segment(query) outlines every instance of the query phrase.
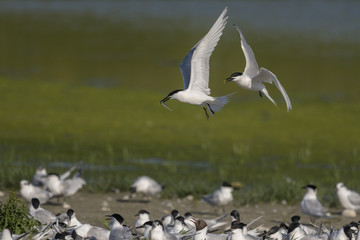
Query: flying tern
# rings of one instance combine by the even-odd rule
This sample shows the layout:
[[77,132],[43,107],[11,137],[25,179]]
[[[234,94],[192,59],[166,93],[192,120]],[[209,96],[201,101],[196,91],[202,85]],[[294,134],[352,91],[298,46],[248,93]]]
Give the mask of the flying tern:
[[276,106],[277,106],[276,102],[271,98],[264,84],[264,82],[272,84],[273,82],[283,96],[285,100],[287,107],[288,112],[293,107],[290,100],[285,90],[275,75],[270,71],[262,67],[259,69],[255,56],[251,48],[247,43],[243,34],[238,26],[234,24],[235,29],[239,32],[241,39],[241,46],[245,56],[246,62],[245,69],[243,73],[239,72],[232,73],[230,77],[226,78],[226,82],[234,81],[238,85],[243,88],[247,90],[255,91],[259,92],[260,97],[264,95]]
[[180,69],[182,74],[184,85],[184,89],[175,90],[171,92],[162,100],[160,102],[163,106],[170,110],[172,110],[164,103],[170,99],[174,99],[182,102],[200,106],[204,109],[207,119],[209,118],[209,112],[211,116],[216,112],[221,110],[221,109],[229,100],[230,95],[219,97],[214,97],[210,96],[209,79],[209,63],[210,57],[222,34],[222,32],[226,25],[228,16],[226,16],[227,8],[225,8],[217,20],[207,34],[193,47],[180,64]]

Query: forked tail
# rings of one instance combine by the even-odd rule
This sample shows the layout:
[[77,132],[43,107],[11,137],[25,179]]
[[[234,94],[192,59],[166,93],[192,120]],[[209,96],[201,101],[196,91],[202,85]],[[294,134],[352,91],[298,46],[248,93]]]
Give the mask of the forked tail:
[[229,101],[231,95],[235,94],[236,92],[223,96],[220,97],[216,97],[214,101],[206,104],[211,115],[212,115],[216,112],[221,110]]

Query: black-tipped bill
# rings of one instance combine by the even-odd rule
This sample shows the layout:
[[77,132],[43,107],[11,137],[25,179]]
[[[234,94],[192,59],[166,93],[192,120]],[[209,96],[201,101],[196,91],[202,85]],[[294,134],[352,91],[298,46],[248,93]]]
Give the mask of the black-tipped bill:
[[166,101],[170,100],[170,95],[169,95],[162,100],[160,102],[164,107],[171,111],[173,110],[169,108],[165,103]]

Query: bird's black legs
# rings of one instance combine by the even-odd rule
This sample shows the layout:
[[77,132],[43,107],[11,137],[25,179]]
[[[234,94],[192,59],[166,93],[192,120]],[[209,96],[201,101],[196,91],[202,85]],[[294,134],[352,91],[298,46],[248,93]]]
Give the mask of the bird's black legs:
[[208,107],[212,114],[216,114],[215,113],[211,108],[209,104],[207,104]]
[[262,94],[260,90],[259,92],[259,96],[262,97]]
[[209,117],[209,116],[205,107],[203,107],[204,110],[208,121]]

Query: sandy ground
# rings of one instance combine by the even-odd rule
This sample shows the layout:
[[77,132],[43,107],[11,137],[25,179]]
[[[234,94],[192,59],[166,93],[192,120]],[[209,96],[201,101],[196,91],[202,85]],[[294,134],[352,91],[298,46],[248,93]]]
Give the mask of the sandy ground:
[[[222,210],[214,208],[201,201],[194,200],[190,197],[183,199],[153,199],[149,201],[145,201],[138,197],[134,198],[128,200],[128,193],[114,193],[96,194],[81,192],[67,199],[67,203],[75,210],[76,215],[80,222],[99,226],[103,226],[102,222],[106,215],[118,213],[124,217],[126,225],[133,226],[135,219],[135,215],[140,209],[144,209],[150,212],[151,220],[159,219],[166,214],[169,214],[173,209],[177,209],[182,215],[188,211],[192,212],[193,216],[199,218],[210,219],[222,215]],[[242,221],[246,223],[257,217],[262,216],[252,227],[263,225],[264,230],[281,222],[289,223],[291,216],[296,215],[301,216],[302,223],[308,223],[311,219],[302,213],[298,204],[293,206],[278,204],[261,204],[253,206],[239,206],[234,203],[225,207],[225,213],[229,214],[232,210],[237,209],[240,213]],[[333,226],[338,228],[352,221],[359,221],[359,217],[344,217],[339,215],[340,209],[329,209],[333,217],[328,219],[319,219],[314,222],[318,225],[322,222],[327,227]],[[42,205],[42,207],[54,213],[62,213],[68,210],[62,206],[63,199],[60,199],[59,204],[55,199],[50,203]],[[0,201],[5,203],[7,198],[6,192],[4,197],[0,197]],[[230,223],[230,218],[229,216],[224,219]]]

